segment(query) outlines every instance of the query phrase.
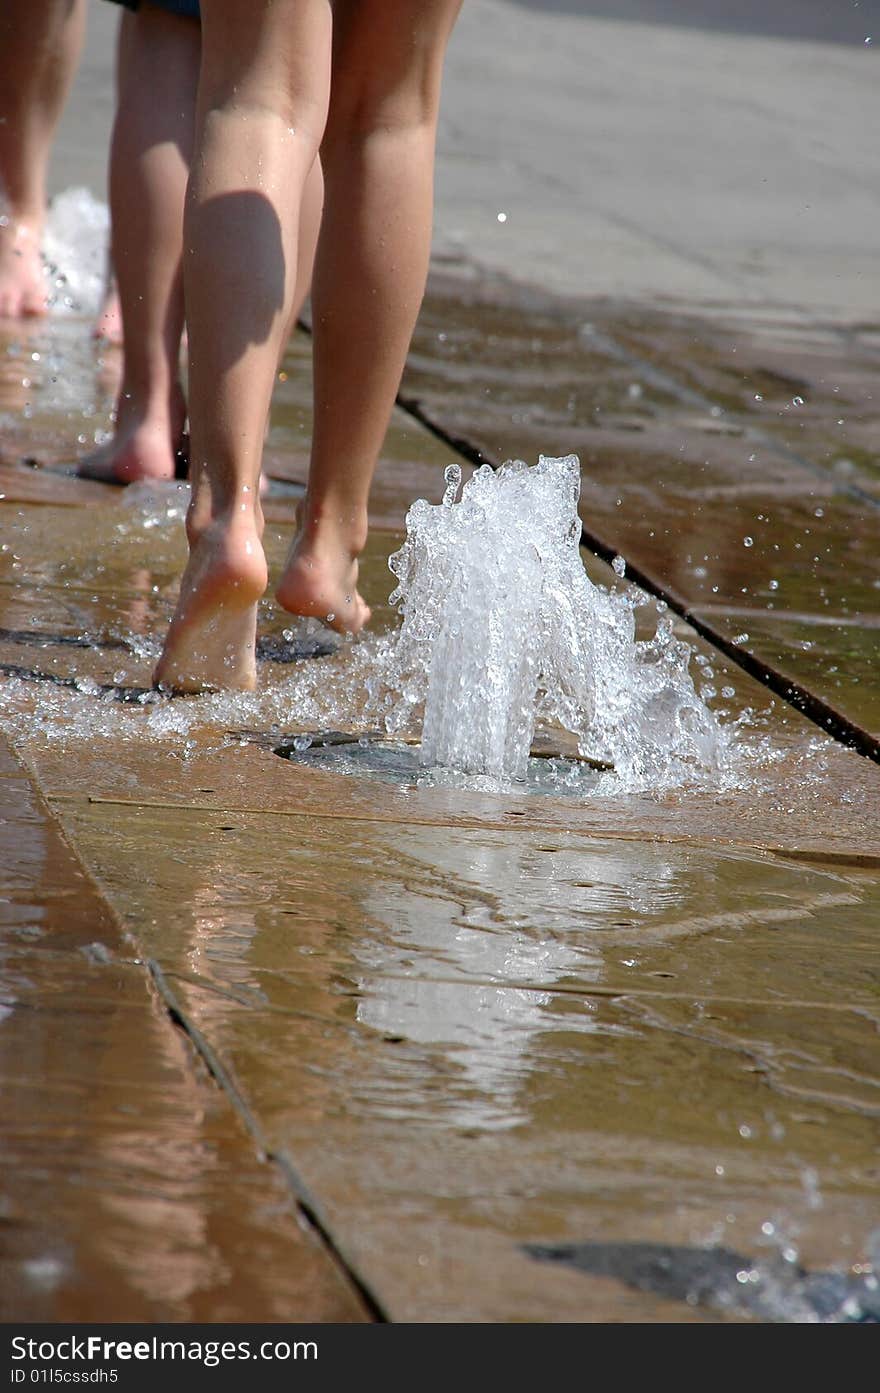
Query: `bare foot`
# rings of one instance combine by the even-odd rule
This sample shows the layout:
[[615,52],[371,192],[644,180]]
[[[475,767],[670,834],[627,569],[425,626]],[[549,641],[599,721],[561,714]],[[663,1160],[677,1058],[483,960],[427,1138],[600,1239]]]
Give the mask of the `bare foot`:
[[371,611],[357,590],[358,570],[357,556],[338,544],[307,543],[301,534],[294,543],[276,591],[277,601],[289,612],[302,616],[318,618],[337,632],[355,635],[369,622]]
[[102,306],[92,330],[92,337],[114,347],[121,347],[123,343],[123,329],[120,303],[115,283],[111,282],[107,289]]
[[143,480],[173,480],[176,476],[178,462],[185,444],[184,427],[186,409],[181,389],[177,385],[170,409],[146,415],[134,412],[122,401],[119,407],[116,428],[112,439],[80,460],[76,468],[79,476],[104,482],[123,485]]
[[34,316],[44,316],[47,312],[47,287],[40,251],[41,229],[31,224],[13,220],[12,215],[4,214],[0,219],[0,318],[22,318]]
[[229,522],[221,519],[212,523],[194,544],[181,584],[179,599],[153,679],[155,685],[183,694],[221,690],[253,690],[256,685],[255,657],[257,604],[267,585],[267,566],[253,516]]

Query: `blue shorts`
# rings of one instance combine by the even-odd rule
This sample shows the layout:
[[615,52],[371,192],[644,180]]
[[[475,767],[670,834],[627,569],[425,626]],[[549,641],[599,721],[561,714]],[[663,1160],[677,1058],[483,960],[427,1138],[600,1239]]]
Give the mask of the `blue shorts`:
[[[179,16],[198,20],[200,19],[199,0],[149,0],[155,7]],[[142,0],[112,0],[131,10],[137,10],[140,6]]]

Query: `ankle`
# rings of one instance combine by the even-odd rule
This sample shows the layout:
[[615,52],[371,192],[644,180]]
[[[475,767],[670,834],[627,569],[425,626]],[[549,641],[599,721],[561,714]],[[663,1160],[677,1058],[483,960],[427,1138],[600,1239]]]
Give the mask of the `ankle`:
[[231,498],[222,491],[218,493],[202,471],[196,481],[186,519],[187,538],[192,549],[209,530],[215,536],[236,534],[250,537],[253,533],[261,544],[264,521],[258,490],[246,484],[234,492]]
[[368,532],[368,517],[365,509],[348,503],[341,504],[325,499],[317,502],[307,495],[302,507],[298,544],[299,548],[315,552],[346,553],[353,561],[361,554],[366,544]]
[[180,382],[172,383],[170,387],[163,383],[142,385],[128,380],[121,386],[115,409],[117,430],[143,428],[167,431],[175,438],[182,431],[186,416],[186,406]]

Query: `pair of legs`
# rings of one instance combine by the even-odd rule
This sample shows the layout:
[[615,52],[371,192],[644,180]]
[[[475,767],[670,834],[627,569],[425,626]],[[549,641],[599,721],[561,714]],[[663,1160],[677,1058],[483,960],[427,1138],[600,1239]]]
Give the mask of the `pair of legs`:
[[47,313],[47,289],[40,253],[46,213],[47,172],[52,141],[76,68],[84,34],[86,0],[4,0],[0,17],[0,318],[35,316]]
[[431,240],[434,149],[443,59],[460,0],[203,0],[203,48],[195,156],[187,198],[185,279],[190,345],[190,424],[194,492],[188,520],[190,558],[155,680],[175,690],[254,687],[256,606],[267,584],[258,489],[262,441],[277,360],[293,299],[305,181],[320,149],[327,189],[312,292],[314,343],[314,429],[308,487],[301,511],[301,524],[276,592],[279,602],[292,613],[320,617],[342,632],[358,632],[370,615],[357,590],[357,559],[366,542],[368,494],[424,290]]
[[[4,0],[0,17],[0,319],[43,316],[47,311],[47,284],[40,255],[47,208],[47,177],[52,141],[77,68],[85,27],[87,0]],[[118,303],[108,268],[108,288],[94,334],[118,342],[121,336]]]
[[[182,265],[184,201],[192,156],[202,40],[200,24],[146,2],[136,11],[122,14],[117,65],[117,108],[111,146],[109,183],[113,257],[120,299],[124,345],[123,371],[113,439],[80,462],[79,473],[114,483],[173,478],[187,413],[180,373],[180,351],[185,318]],[[299,308],[308,288],[321,205],[320,165],[311,171],[304,199],[302,262],[293,307]]]

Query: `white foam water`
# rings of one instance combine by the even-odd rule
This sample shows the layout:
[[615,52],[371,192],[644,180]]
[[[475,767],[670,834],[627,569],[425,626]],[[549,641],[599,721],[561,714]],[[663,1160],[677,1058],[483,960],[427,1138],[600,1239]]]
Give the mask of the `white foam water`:
[[109,211],[106,204],[98,200],[86,188],[69,188],[55,197],[50,207],[44,237],[43,250],[50,290],[50,305],[53,315],[96,315],[100,307],[105,285],[109,231]]
[[633,598],[591,583],[580,556],[580,463],[574,454],[561,458],[541,457],[536,467],[514,460],[497,471],[484,464],[461,489],[458,465],[447,469],[447,488],[440,506],[419,499],[408,512],[406,542],[388,562],[399,583],[391,598],[404,617],[386,668],[381,717],[388,733],[410,726],[416,709],[423,706],[422,761],[476,775],[523,779],[536,721],[561,725],[575,736],[582,755],[614,764],[617,777],[628,787],[661,787],[723,772],[733,737],[697,695],[688,670],[692,648],[674,637],[670,618],[662,614],[651,641],[636,641]]

